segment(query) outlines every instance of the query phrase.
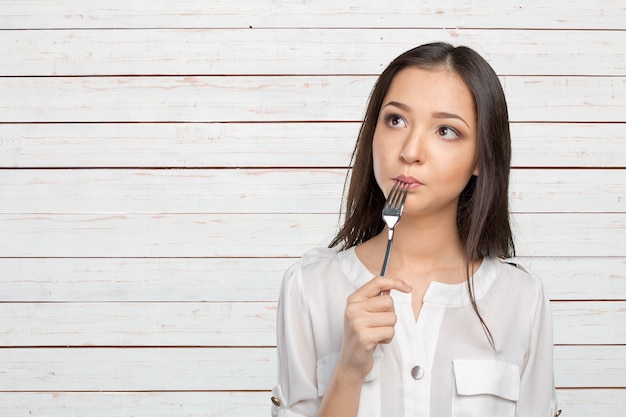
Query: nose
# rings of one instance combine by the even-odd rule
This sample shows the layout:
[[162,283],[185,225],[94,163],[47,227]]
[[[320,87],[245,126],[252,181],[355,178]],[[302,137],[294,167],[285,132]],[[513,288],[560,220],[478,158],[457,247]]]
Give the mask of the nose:
[[409,131],[402,147],[400,157],[403,161],[410,164],[415,163],[420,164],[424,162],[424,145],[422,135],[423,134],[416,129]]

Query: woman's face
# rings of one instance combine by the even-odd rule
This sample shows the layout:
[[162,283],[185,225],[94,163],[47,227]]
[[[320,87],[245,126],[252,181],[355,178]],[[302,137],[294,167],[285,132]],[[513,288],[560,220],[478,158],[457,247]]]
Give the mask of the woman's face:
[[382,104],[373,139],[373,164],[375,177],[380,188],[386,196],[396,181],[410,184],[405,213],[421,214],[451,210],[456,215],[459,196],[473,174],[478,176],[477,157],[476,115],[472,93],[456,73],[443,67],[430,70],[411,67],[402,70],[394,78]]

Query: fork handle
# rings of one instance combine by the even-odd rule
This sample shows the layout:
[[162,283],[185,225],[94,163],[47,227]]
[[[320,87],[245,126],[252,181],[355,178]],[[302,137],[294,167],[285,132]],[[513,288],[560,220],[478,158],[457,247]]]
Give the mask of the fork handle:
[[390,257],[393,241],[393,237],[394,229],[390,227],[389,232],[389,236],[387,244],[386,252],[384,258],[382,267],[380,276],[385,276],[387,270],[388,262]]

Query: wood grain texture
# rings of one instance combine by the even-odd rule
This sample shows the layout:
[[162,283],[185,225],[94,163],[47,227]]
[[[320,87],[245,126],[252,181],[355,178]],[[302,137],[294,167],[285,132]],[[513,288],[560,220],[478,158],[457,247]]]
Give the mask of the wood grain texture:
[[[81,302],[63,303],[0,303],[0,345],[5,347],[48,346],[87,347],[91,346],[160,347],[166,346],[217,347],[275,346],[276,302],[257,303],[247,301],[227,303],[191,302],[164,302],[86,303]],[[562,301],[552,303],[555,333],[553,342],[564,345],[626,345],[626,301]],[[210,287],[203,290],[210,293]]]
[[[221,29],[154,29],[38,30],[34,31],[14,30],[0,31],[0,42],[5,54],[0,76],[180,75],[183,70],[185,74],[208,75],[237,74],[242,75],[279,74],[300,75],[305,68],[307,74],[329,75],[338,74],[377,75],[394,57],[418,44],[434,41],[443,41],[474,48],[489,61],[499,75],[546,75],[621,76],[626,71],[626,31],[549,30],[414,29],[360,29],[265,29],[243,30]],[[563,68],[563,61],[568,63],[567,72]]]
[[229,0],[214,0],[209,3],[201,0],[159,1],[149,1],[101,0],[89,2],[78,0],[65,0],[60,4],[43,0],[10,1],[2,0],[0,6],[4,13],[2,28],[35,29],[50,28],[133,28],[177,27],[190,28],[224,27],[235,28],[286,27],[303,28],[326,27],[436,27],[456,28],[460,27],[483,28],[540,28],[559,29],[572,28],[595,29],[623,29],[625,13],[622,3],[610,0],[602,0],[591,2],[580,0],[559,0],[548,2],[537,0],[506,2],[469,2],[462,0],[452,0],[443,4],[435,0],[428,0],[417,2],[410,0],[394,0],[383,3],[354,0],[331,2],[324,0],[309,0],[305,2],[280,2],[269,0],[246,0],[238,3],[235,8]]
[[[50,393],[44,392],[0,393],[0,414],[15,417],[30,417],[34,415],[44,415],[48,417],[77,417],[81,416],[100,417],[134,417],[141,415],[168,417],[242,417],[257,416],[261,411],[269,408],[271,394],[267,391],[257,392],[204,392],[60,392]],[[626,389],[560,389],[557,391],[561,408],[569,414],[579,417],[623,417],[622,411],[626,405]]]
[[[0,368],[6,377],[0,380],[0,391],[89,391],[249,391],[268,390],[276,384],[276,348],[175,348],[165,347],[157,349],[140,348],[95,347],[87,349],[65,348],[26,348],[6,349],[0,357]],[[626,388],[626,376],[622,371],[626,365],[625,346],[555,346],[556,385],[561,388],[598,387]]]
[[266,0],[225,1],[0,0],[0,120],[0,416],[96,417],[255,416],[270,413],[269,389],[276,383],[275,313],[283,272],[312,246],[326,246],[336,228],[343,181],[371,85],[386,63],[401,51],[434,39],[472,46],[492,63],[506,90],[512,122],[513,167],[510,197],[519,256],[546,287],[554,313],[557,393],[565,416],[621,416],[626,405],[626,331],[625,172],[626,8],[618,0],[495,2],[389,0],[385,2],[310,0],[297,2]]
[[[164,77],[147,76],[111,77],[0,77],[0,111],[5,122],[229,122],[359,121],[362,117],[366,101],[375,80],[375,76],[293,76],[289,77],[269,76],[189,76]],[[507,97],[510,119],[514,122],[625,122],[626,95],[614,93],[626,90],[626,77],[596,77],[568,76],[552,77],[530,76],[503,76],[501,80]]]
[[[280,257],[299,256],[312,247],[327,246],[336,231],[339,216],[334,214],[225,214],[158,214],[53,214],[31,215],[0,214],[0,251],[7,257]],[[557,213],[551,214],[517,213],[512,218],[518,256],[626,256],[626,217],[623,213],[613,214]]]
[[[52,170],[0,170],[0,198],[3,202],[0,213],[155,213],[339,213],[347,169],[309,169],[243,169],[199,170],[195,169],[177,170],[78,170],[74,169]],[[515,213],[597,213],[626,211],[626,171],[621,170],[541,169],[513,169],[510,190],[511,211]]]
[[[277,302],[283,274],[290,265],[298,261],[294,258],[0,258],[0,269],[2,276],[0,283],[0,301],[7,302],[217,302]],[[543,281],[551,300],[626,300],[626,257],[533,257],[520,259],[535,276]]]
[[[174,167],[183,168],[300,167],[348,167],[360,123],[323,123],[108,123],[0,124],[0,166],[6,168],[68,167],[74,168]],[[626,166],[626,142],[623,138],[624,123],[514,123],[511,127],[514,167],[587,167],[622,168]]]

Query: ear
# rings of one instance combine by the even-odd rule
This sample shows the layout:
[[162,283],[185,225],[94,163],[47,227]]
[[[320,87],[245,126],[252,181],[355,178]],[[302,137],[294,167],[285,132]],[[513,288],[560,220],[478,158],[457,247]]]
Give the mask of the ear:
[[474,176],[479,176],[479,171],[478,164],[476,164],[475,168],[472,174]]

